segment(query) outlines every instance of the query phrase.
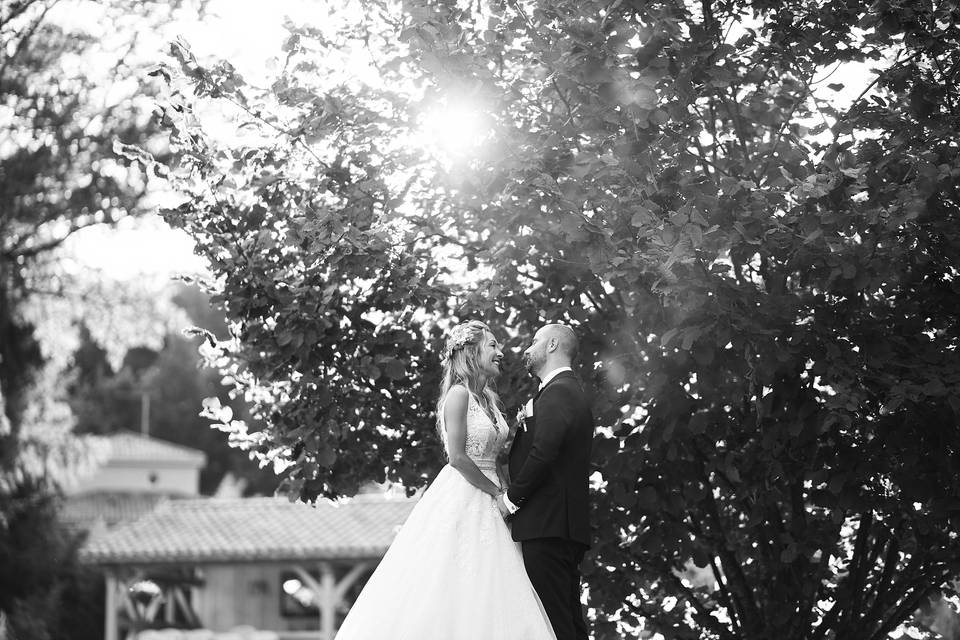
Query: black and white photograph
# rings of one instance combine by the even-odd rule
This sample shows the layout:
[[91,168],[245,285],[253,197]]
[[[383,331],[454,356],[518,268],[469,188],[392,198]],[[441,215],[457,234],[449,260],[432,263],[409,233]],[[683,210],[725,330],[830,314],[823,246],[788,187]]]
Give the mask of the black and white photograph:
[[951,0],[0,0],[0,640],[960,640],[960,3]]

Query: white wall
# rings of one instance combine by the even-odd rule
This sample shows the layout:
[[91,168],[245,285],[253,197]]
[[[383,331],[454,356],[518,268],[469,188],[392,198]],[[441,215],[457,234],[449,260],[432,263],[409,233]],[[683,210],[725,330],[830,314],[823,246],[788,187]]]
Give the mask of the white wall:
[[199,495],[199,470],[195,468],[178,467],[167,465],[150,466],[147,462],[134,464],[122,465],[110,463],[94,472],[91,476],[81,478],[72,492],[77,493],[92,491],[125,491],[136,492],[177,493],[188,495]]

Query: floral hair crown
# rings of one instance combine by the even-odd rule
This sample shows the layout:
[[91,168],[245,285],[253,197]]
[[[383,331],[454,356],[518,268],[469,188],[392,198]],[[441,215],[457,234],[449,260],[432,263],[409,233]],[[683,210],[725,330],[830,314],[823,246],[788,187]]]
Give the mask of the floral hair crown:
[[471,344],[477,339],[476,332],[485,326],[475,320],[467,323],[460,324],[454,327],[447,338],[446,347],[444,351],[444,358],[449,360],[454,353],[464,348],[466,345]]

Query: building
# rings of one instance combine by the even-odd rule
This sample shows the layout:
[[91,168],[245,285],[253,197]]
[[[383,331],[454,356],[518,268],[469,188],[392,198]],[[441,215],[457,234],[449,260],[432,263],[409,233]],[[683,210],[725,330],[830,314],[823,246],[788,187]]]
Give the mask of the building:
[[345,613],[413,507],[416,500],[382,493],[362,495],[339,504],[319,502],[315,507],[278,498],[202,498],[165,501],[147,515],[92,536],[80,554],[84,561],[101,566],[106,573],[106,640],[131,637],[139,629],[175,626],[224,632],[241,627],[273,631],[279,640],[331,640]]
[[[336,504],[324,502],[311,506],[281,498],[200,497],[198,476],[207,459],[203,452],[133,432],[91,437],[105,453],[104,463],[92,474],[79,482],[66,498],[62,516],[65,521],[90,533],[80,553],[81,561],[100,567],[105,574],[105,640],[147,638],[160,632],[165,639],[177,637],[176,632],[146,630],[192,629],[181,637],[209,638],[233,632],[230,636],[285,640],[329,640],[416,501],[403,495],[379,490]],[[238,635],[237,629],[257,630],[260,635]]]
[[64,521],[78,529],[93,530],[132,520],[152,510],[163,499],[199,496],[199,473],[206,463],[206,455],[201,451],[130,431],[125,431],[103,436],[87,436],[95,447],[103,452],[104,462],[90,475],[80,478],[77,484],[68,490],[61,516]]
[[130,431],[124,431],[104,436],[88,436],[93,439],[106,443],[107,459],[93,474],[80,479],[73,492],[79,494],[92,492],[124,490],[160,494],[198,495],[200,470],[206,465],[206,455],[202,451]]

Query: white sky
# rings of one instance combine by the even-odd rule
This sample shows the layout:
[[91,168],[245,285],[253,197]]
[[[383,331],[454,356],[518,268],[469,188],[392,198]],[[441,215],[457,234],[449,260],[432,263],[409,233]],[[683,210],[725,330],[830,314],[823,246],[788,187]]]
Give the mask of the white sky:
[[[201,23],[194,20],[182,20],[161,33],[140,34],[143,59],[163,61],[169,42],[180,36],[186,40],[199,57],[214,56],[229,60],[248,81],[261,85],[268,74],[268,58],[279,51],[286,32],[282,27],[284,17],[289,16],[296,21],[307,20],[328,3],[306,0],[210,0],[208,17]],[[83,230],[71,237],[66,247],[77,266],[99,270],[112,277],[124,280],[147,278],[152,281],[182,274],[202,273],[205,269],[203,259],[193,254],[193,241],[184,231],[170,229],[158,215],[149,215],[142,218],[125,220],[115,228],[95,227]],[[96,17],[87,14],[91,22],[88,29],[95,30]],[[68,18],[74,25],[78,24],[76,17],[72,15]]]

